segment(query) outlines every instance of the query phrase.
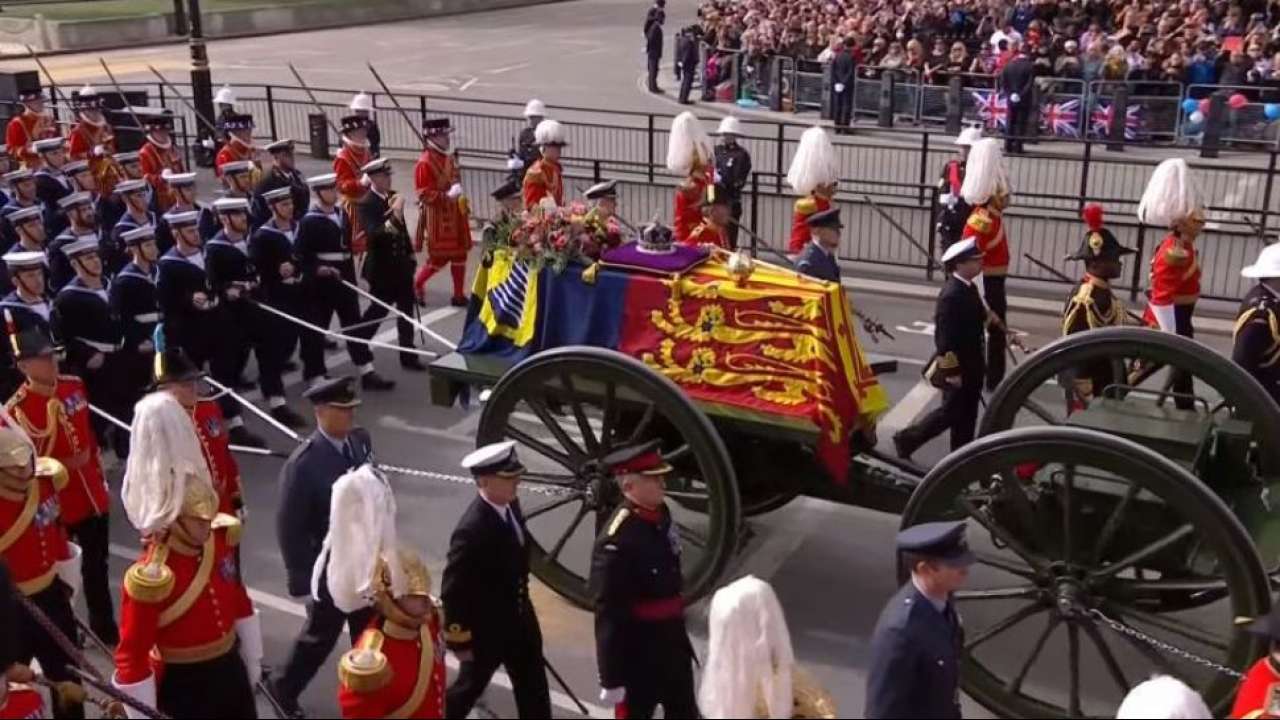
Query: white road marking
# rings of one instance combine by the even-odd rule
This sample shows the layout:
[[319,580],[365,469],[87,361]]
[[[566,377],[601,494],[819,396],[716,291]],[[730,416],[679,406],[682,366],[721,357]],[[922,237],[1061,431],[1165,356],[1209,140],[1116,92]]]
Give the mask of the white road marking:
[[[305,606],[295,601],[248,587],[248,595],[255,604],[301,619],[306,619]],[[552,703],[558,708],[577,714],[579,710],[570,697],[564,693],[553,689],[550,693]],[[109,547],[110,554],[133,563],[138,557],[138,551],[112,542]],[[583,701],[592,718],[612,718],[614,714],[603,707]],[[500,670],[493,675],[492,683],[507,690],[513,689],[509,675]],[[456,672],[460,667],[454,655],[446,655],[446,666]]]
[[924,335],[930,336],[934,335],[935,329],[935,324],[930,322],[922,321],[913,321],[911,327],[900,325],[896,326],[897,330],[904,333]]
[[461,311],[459,307],[445,306],[431,311],[420,317],[419,320],[423,325],[431,326],[440,321],[453,316]]
[[527,67],[528,67],[532,64],[528,62],[525,62],[484,71],[486,74],[496,75]]
[[384,415],[377,421],[380,427],[468,444],[473,443],[475,438],[471,435],[453,432],[449,429],[441,429],[414,424],[398,416],[392,415]]
[[459,92],[465,91],[477,83],[479,79],[478,77],[471,77],[458,88]]
[[882,429],[901,429],[909,426],[931,401],[936,393],[936,389],[922,378],[907,394],[902,400],[895,404],[887,414],[878,422],[878,427]]

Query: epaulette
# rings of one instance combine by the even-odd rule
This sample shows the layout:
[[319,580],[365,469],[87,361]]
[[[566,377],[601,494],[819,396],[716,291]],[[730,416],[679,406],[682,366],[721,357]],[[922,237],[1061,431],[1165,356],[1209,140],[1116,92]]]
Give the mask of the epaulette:
[[937,368],[940,370],[952,370],[959,367],[959,363],[957,355],[953,352],[948,352],[938,357],[937,362]]
[[1166,263],[1173,265],[1181,265],[1187,262],[1191,255],[1184,249],[1176,246],[1164,252],[1164,259]]
[[524,178],[524,183],[535,182],[543,182],[545,179],[541,169],[541,165],[540,162],[535,162],[526,172]]
[[811,195],[795,200],[794,209],[797,214],[806,215],[811,215],[817,211],[817,201]]
[[980,207],[972,211],[966,223],[967,226],[979,233],[985,233],[989,232],[992,226],[992,219],[989,212],[986,208]]
[[59,461],[51,457],[39,457],[36,459],[35,474],[39,477],[48,477],[51,481],[55,490],[62,491],[68,484],[69,480],[69,476],[65,466]]
[[386,656],[381,650],[384,640],[383,634],[379,631],[370,629],[364,633],[355,647],[343,655],[338,666],[339,679],[343,686],[358,694],[369,694],[382,689],[390,683],[393,673]]
[[218,513],[212,522],[212,530],[225,529],[226,533],[226,542],[229,547],[234,547],[239,545],[242,536],[243,528],[241,521],[237,517],[224,513]]
[[452,623],[447,626],[444,633],[444,637],[448,645],[462,645],[469,644],[472,639],[472,633],[468,630],[464,630],[462,626],[458,623]]
[[137,562],[128,569],[125,576],[124,587],[129,597],[139,602],[153,604],[162,602],[170,596],[175,586],[175,577],[172,571],[165,563],[168,551],[166,546],[160,545],[155,547],[148,559]]
[[616,511],[606,531],[606,537],[613,537],[630,515],[629,509],[622,507]]
[[26,383],[23,383],[13,394],[5,404],[6,409],[11,410],[23,401],[28,391],[28,387]]

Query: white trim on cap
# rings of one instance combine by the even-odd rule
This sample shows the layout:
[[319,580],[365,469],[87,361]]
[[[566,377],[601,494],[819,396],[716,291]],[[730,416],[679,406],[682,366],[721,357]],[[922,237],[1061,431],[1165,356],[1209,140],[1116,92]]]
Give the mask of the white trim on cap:
[[[977,251],[977,245],[973,239],[967,239],[956,242],[949,246],[942,257],[942,261],[944,264],[953,260],[962,254],[972,251]],[[980,257],[980,253],[974,257]]]
[[513,456],[515,450],[516,442],[508,440],[490,444],[479,448],[468,454],[461,460],[460,464],[463,469],[470,470],[476,467],[482,467],[503,461]]

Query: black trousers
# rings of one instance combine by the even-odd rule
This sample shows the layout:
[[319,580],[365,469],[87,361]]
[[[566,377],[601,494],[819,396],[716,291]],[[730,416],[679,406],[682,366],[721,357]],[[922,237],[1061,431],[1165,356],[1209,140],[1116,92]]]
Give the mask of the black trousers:
[[275,687],[281,696],[280,700],[288,707],[297,703],[297,699],[329,657],[344,627],[346,627],[351,643],[355,644],[374,616],[373,608],[365,608],[350,614],[345,614],[335,607],[322,581],[319,600],[312,598],[308,600],[306,607],[306,619],[299,635],[295,640],[284,667],[275,683]]
[[[370,278],[370,292],[373,296],[394,307],[402,313],[412,316],[415,304],[413,286],[412,265],[409,274],[398,278]],[[359,337],[371,339],[381,325],[375,322],[384,318],[390,314],[389,310],[376,303],[370,303],[359,320],[360,324],[371,323],[351,334]],[[414,347],[414,327],[409,322],[398,316],[397,321],[398,346],[409,348]],[[400,358],[402,362],[418,357],[410,353],[401,353]]]
[[635,649],[636,672],[627,678],[625,704],[629,718],[644,719],[653,717],[656,707],[662,706],[664,718],[699,718],[699,712],[696,702],[692,661],[686,629],[682,620],[646,624],[643,640],[632,638],[634,645],[648,646]]
[[739,223],[743,214],[743,204],[740,197],[731,201],[731,215],[734,221],[727,229],[728,240],[731,251],[738,249]]
[[166,663],[157,688],[157,708],[172,718],[243,718],[254,720],[258,717],[253,689],[237,643],[231,650],[221,656],[203,662],[186,664]]
[[833,121],[836,126],[843,127],[849,127],[852,115],[852,87],[846,87],[843,92],[832,92],[831,97],[831,104]]
[[68,535],[82,550],[81,567],[83,590],[89,614],[89,624],[94,633],[109,643],[119,635],[114,616],[113,602],[109,582],[109,515],[95,515],[68,528]]
[[[283,378],[285,365],[297,347],[300,327],[290,321],[260,309],[254,309],[254,328],[256,335],[253,342],[259,366],[259,386],[264,398],[285,397]],[[296,285],[282,287],[265,298],[268,304],[296,317],[303,317],[300,288]]]
[[489,684],[493,675],[501,665],[511,679],[519,718],[551,718],[550,696],[542,652],[542,639],[539,625],[531,605],[514,624],[519,630],[492,643],[480,643],[474,646],[472,660],[462,663],[457,677],[446,693],[446,719],[465,719]]
[[[1194,402],[1190,395],[1194,393],[1194,384],[1193,377],[1189,372],[1174,370],[1171,377],[1172,382],[1171,387],[1172,392],[1187,396],[1174,398],[1175,405],[1178,409],[1189,410],[1194,408]],[[1194,331],[1193,320],[1195,304],[1174,305],[1175,319],[1175,333],[1188,338],[1194,338]]]
[[684,66],[681,72],[679,93],[678,100],[681,104],[688,104],[695,73],[694,67]]
[[1028,120],[1031,113],[1031,103],[1029,98],[1023,98],[1017,103],[1009,102],[1009,123],[1004,148],[1006,153],[1019,153],[1024,152],[1023,139],[1028,133]]
[[[141,398],[141,393],[134,397],[135,382],[132,378],[126,356],[122,350],[103,354],[103,364],[96,370],[74,363],[72,371],[78,373],[84,381],[90,402],[113,417],[127,421],[131,416],[133,403]],[[101,446],[115,448],[118,457],[124,458],[127,454],[128,434],[93,413],[91,417],[91,425]]]
[[900,436],[906,449],[913,452],[945,431],[950,430],[950,448],[953,452],[972,441],[974,437],[981,395],[981,375],[964,376],[961,387],[948,386],[942,390],[942,404],[927,413],[910,426],[901,431]]
[[[1006,371],[1007,339],[1004,331],[993,325],[988,325],[987,330],[986,387],[993,392],[1003,379]],[[983,275],[984,298],[988,307],[1007,326],[1007,310],[1006,277],[1002,276],[991,277]]]
[[648,90],[652,92],[658,91],[659,87],[657,83],[657,79],[659,70],[660,56],[649,54],[647,58],[648,84]]
[[[28,663],[34,658],[39,660],[43,675],[54,681],[78,680],[67,668],[75,664],[58,645],[23,608],[18,608],[20,621],[17,627],[4,629],[5,633],[14,632],[18,638],[18,646],[14,661]],[[67,587],[57,578],[49,587],[28,599],[71,641],[77,636],[77,629]],[[83,706],[54,713],[54,718],[84,718]]]
[[[304,295],[309,313],[308,321],[319,327],[328,328],[336,313],[341,327],[348,327],[357,324],[360,320],[359,304],[355,292],[341,285],[336,279],[322,279],[318,278]],[[321,334],[303,329],[300,340],[304,379],[310,381],[325,374],[324,338]],[[347,342],[346,347],[353,364],[358,368],[372,362],[373,356],[368,346],[360,343]],[[348,331],[343,333],[359,337],[359,331]],[[345,278],[354,283],[354,275]]]
[[[217,344],[213,347],[210,359],[210,373],[214,380],[235,391],[247,364],[256,334],[253,324],[256,308],[251,308],[246,300],[232,302],[224,299],[221,306],[210,313],[214,321],[210,330],[217,329]],[[241,411],[240,404],[228,394],[222,394],[217,398],[220,408],[225,418],[229,420],[240,417]]]

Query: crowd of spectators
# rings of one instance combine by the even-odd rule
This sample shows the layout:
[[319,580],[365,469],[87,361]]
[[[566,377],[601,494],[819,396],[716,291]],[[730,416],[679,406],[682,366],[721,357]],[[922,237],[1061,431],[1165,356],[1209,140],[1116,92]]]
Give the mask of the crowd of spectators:
[[858,66],[897,69],[911,73],[925,83],[944,84],[955,74],[995,75],[1017,51],[1026,52],[1036,64],[1037,75],[1085,80],[1121,80],[1189,85],[1280,86],[1280,0],[705,0],[699,9],[702,39],[712,47],[743,51],[745,61],[754,68],[779,54],[805,64],[829,62],[848,38],[853,40],[851,51]]

